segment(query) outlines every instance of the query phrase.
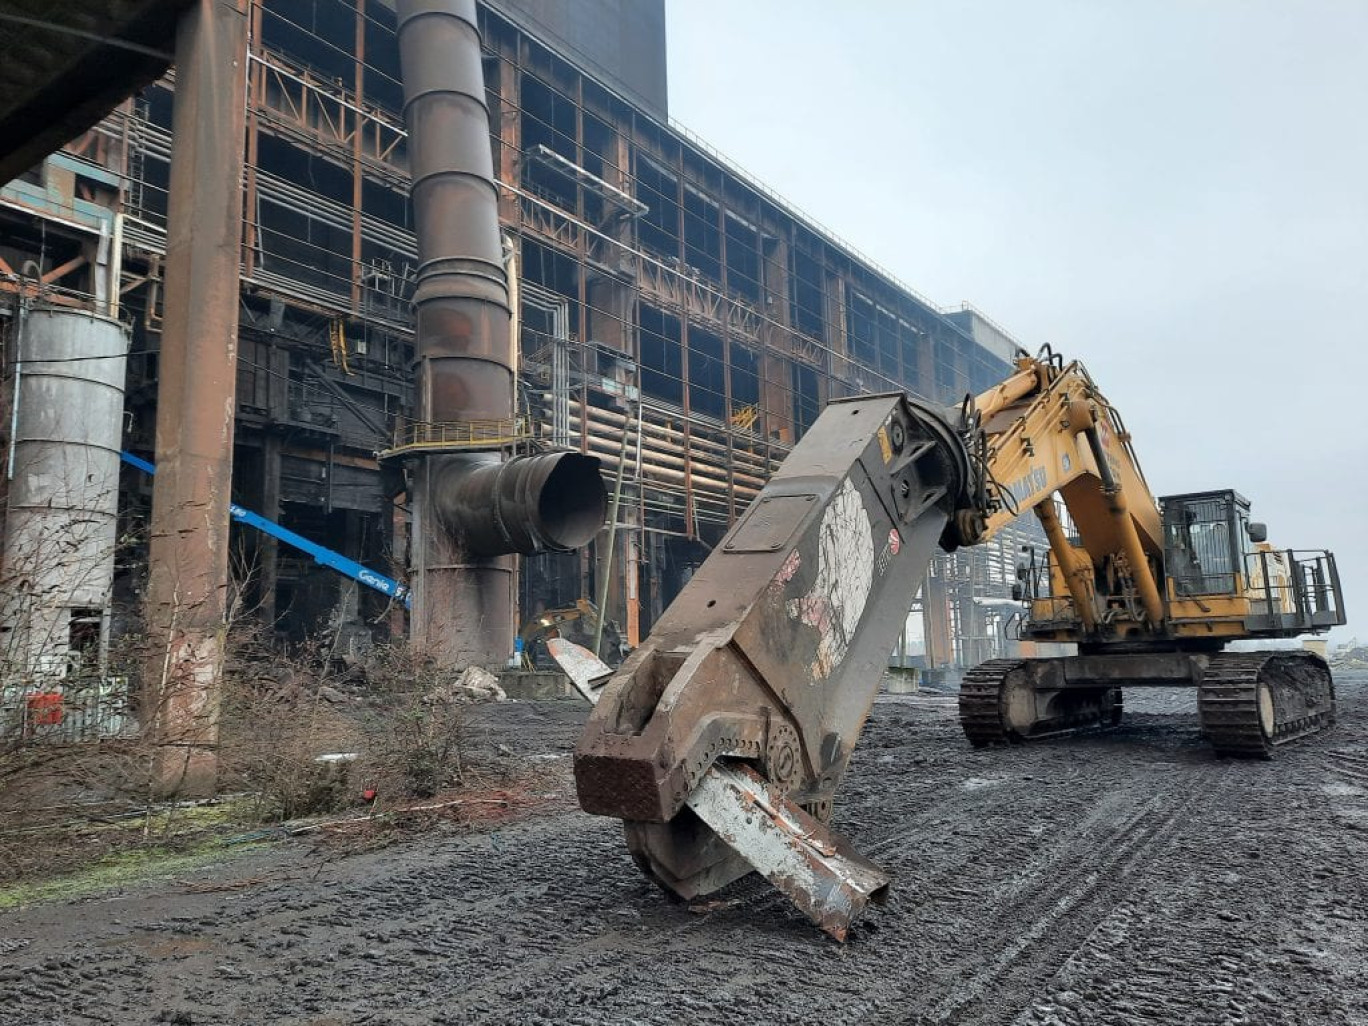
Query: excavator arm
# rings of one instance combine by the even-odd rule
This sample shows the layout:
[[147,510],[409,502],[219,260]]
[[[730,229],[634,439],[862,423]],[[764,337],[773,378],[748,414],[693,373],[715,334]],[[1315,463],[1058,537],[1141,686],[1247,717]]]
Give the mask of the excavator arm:
[[628,845],[639,865],[665,887],[686,898],[709,893],[757,867],[827,931],[842,938],[851,917],[888,883],[880,870],[860,858],[824,824],[905,616],[937,547],[951,548],[981,529],[975,497],[983,475],[973,466],[960,417],[899,394],[833,401],[601,694],[574,754],[579,802],[587,812],[624,819]]
[[[988,478],[983,541],[1030,510],[1041,522],[1055,562],[1085,635],[1095,634],[1104,623],[1112,627],[1116,612],[1109,603],[1124,605],[1125,621],[1141,631],[1155,631],[1166,619],[1160,583],[1163,539],[1159,512],[1117,411],[1107,402],[1080,362],[1065,363],[1047,350],[1038,358],[1020,357],[1013,377],[978,397],[973,405],[984,453],[981,462]],[[1078,544],[1069,541],[1055,508],[1054,495],[1061,496],[1080,538]],[[1099,570],[1119,583],[1100,597],[1094,584]]]

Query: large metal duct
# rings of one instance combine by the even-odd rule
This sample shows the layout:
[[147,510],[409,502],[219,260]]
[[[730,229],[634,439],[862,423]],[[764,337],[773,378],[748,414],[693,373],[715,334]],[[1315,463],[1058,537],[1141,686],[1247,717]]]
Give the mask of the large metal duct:
[[[514,423],[515,378],[509,283],[504,268],[475,2],[471,0],[401,0],[396,7],[419,264],[415,297],[419,420],[431,424]],[[589,542],[602,525],[606,502],[597,458],[565,452],[505,460],[502,450],[452,451],[422,456],[413,470],[413,638],[424,650],[446,665],[502,664],[513,649],[513,554],[572,548]]]
[[73,309],[37,308],[23,318],[17,350],[14,432],[6,469],[10,475],[3,564],[0,583],[0,657],[6,671],[31,682],[56,681],[73,669],[100,673],[105,651],[114,564],[127,337],[118,321]]

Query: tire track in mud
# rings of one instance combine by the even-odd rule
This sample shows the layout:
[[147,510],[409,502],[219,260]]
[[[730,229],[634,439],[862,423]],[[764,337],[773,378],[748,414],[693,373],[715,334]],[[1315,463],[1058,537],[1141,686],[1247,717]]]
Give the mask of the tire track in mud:
[[1045,850],[1035,852],[1024,867],[997,883],[984,879],[971,890],[973,900],[951,903],[939,917],[972,925],[969,934],[960,933],[960,947],[974,954],[968,965],[957,966],[956,978],[935,992],[918,995],[928,1008],[906,1021],[929,1024],[997,1023],[1005,1011],[1019,1006],[1092,931],[1098,918],[1110,912],[1136,884],[1134,879],[1170,847],[1183,828],[1182,818],[1197,814],[1212,795],[1199,785],[1205,781],[1171,778],[1132,813],[1121,812],[1129,796],[1109,793],[1101,804],[1103,823],[1086,823]]
[[[597,935],[570,951],[558,952],[546,960],[519,967],[520,973],[558,972],[586,986],[610,971],[627,951],[637,961],[664,960],[674,951],[689,951],[697,935],[724,932],[741,936],[759,924],[768,932],[790,931],[802,941],[795,947],[801,959],[813,956],[808,942],[815,941],[820,952],[830,943],[813,934],[803,918],[765,884],[752,881],[721,896],[733,906],[702,919],[690,916],[675,907],[666,906],[665,923],[656,920],[649,935],[615,939]],[[857,846],[876,857],[886,850],[906,861],[909,842],[940,833],[947,823],[983,822],[1002,801],[991,785],[968,790],[962,769],[919,794],[920,812],[900,812],[897,828],[855,833],[844,823],[837,824],[855,837]],[[909,895],[940,890],[956,882],[961,862],[1008,857],[1015,861],[1026,858],[1038,842],[1028,833],[959,830],[953,855],[915,860],[919,868],[894,882],[898,892]],[[459,1008],[467,1012],[507,986],[507,979],[494,979],[465,997]],[[1046,802],[1056,819],[1095,800],[1080,790],[1063,801],[1055,797]],[[774,956],[776,969],[791,961],[782,952]],[[881,923],[892,918],[873,909],[869,915]],[[711,958],[725,962],[727,944],[717,945],[722,951]],[[646,901],[663,903],[651,888]],[[1062,775],[1066,781],[1078,775],[1072,770]],[[835,1008],[831,1013],[840,1016],[843,1009]],[[896,874],[902,867],[891,865]],[[865,928],[856,926],[858,936]]]
[[[1018,831],[959,830],[952,855],[927,861],[927,866],[897,882],[913,902],[925,895],[933,896],[916,909],[901,908],[897,914],[872,912],[879,949],[898,951],[904,969],[912,969],[926,950],[931,926],[965,918],[962,904],[982,905],[983,894],[962,888],[961,865],[978,861],[990,867],[1016,866],[1013,902],[981,932],[971,933],[968,948],[976,965],[982,961],[985,940],[1003,935],[1005,922],[1031,909],[1048,923],[1064,918],[1056,904],[1081,905],[1079,897],[1069,898],[1066,887],[1037,888],[1037,880],[1049,874],[1061,880],[1060,864],[1078,860],[1080,843],[1094,844],[1102,821],[1089,812],[1078,832],[1061,838],[1047,853],[1041,854],[1039,838]],[[772,891],[753,888],[737,907],[709,917],[705,924],[684,923],[631,944],[633,956],[649,964],[676,950],[686,954],[690,935],[734,934],[746,945],[745,934],[770,919],[768,934],[778,929],[804,929],[801,920]],[[954,786],[940,789],[963,794],[949,811],[944,794],[933,800],[929,808],[873,841],[863,834],[856,842],[867,851],[906,856],[908,843],[927,834],[935,820],[983,821],[1003,799],[991,786],[966,792],[962,775]],[[1157,798],[1150,796],[1150,808],[1138,815],[1108,814],[1111,834],[1123,839],[1114,845],[1114,871],[1128,869],[1123,857],[1130,853],[1130,862],[1141,860],[1139,839],[1155,840],[1161,832],[1174,829],[1179,805],[1165,815]],[[812,1020],[824,1015],[853,1022],[859,1005],[837,987],[829,994],[813,987],[789,996],[803,1001]],[[859,995],[889,995],[889,978],[905,975],[877,962],[853,966],[838,966]],[[603,976],[621,953],[611,946],[562,960],[561,969],[580,982]],[[1097,796],[1078,789],[1065,795],[1037,798],[1057,816],[1092,808]],[[810,950],[804,945],[797,951],[768,950],[769,968],[779,973],[790,967],[801,972],[804,961],[827,952]],[[892,1021],[908,1021],[910,999],[920,1008],[927,1004],[924,987],[918,996],[897,987]],[[1067,878],[1084,897],[1098,889],[1098,876],[1087,869]],[[716,937],[718,952],[709,956],[714,970],[727,963],[731,937]],[[1188,799],[1181,785],[1171,782],[1167,794],[1175,804]],[[1010,953],[1019,962],[1027,944]],[[870,927],[857,927],[856,936],[862,940]],[[863,1011],[877,1013],[875,1002]],[[472,995],[474,1007],[483,995]],[[1142,829],[1141,820],[1155,821]],[[983,910],[973,906],[970,916]]]
[[[383,885],[345,886],[322,900],[281,898],[258,909],[257,931],[274,926],[289,934],[263,944],[257,986],[291,983],[288,1002],[269,1004],[276,1014],[352,1006],[355,992],[417,1012],[453,1015],[464,1022],[505,1021],[511,1006],[561,1022],[563,1010],[528,1008],[527,979],[564,980],[555,993],[600,1007],[584,1021],[616,1021],[616,1012],[641,1014],[636,998],[600,1020],[592,1017],[614,1008],[614,991],[631,990],[634,967],[687,959],[702,979],[719,976],[752,992],[738,995],[743,1005],[764,992],[750,965],[750,948],[757,933],[776,942],[768,957],[772,970],[803,972],[814,959],[832,963],[826,971],[848,973],[852,967],[763,884],[740,889],[737,907],[703,919],[666,905],[623,862],[616,825],[586,830],[586,821],[570,817],[507,839],[518,860],[502,864],[477,850],[479,839],[455,846],[441,865],[418,867],[386,878]],[[991,818],[1005,780],[969,790],[961,767],[920,795],[925,807],[892,830],[881,830],[873,847],[900,855],[909,843],[956,823],[953,847],[939,857],[933,851],[901,886],[918,894],[944,890],[956,879],[961,861],[1019,865],[1038,842],[1030,833],[962,827]],[[788,993],[789,1002],[839,1018],[879,1008],[880,974],[860,971],[850,979],[855,989],[839,986]],[[361,941],[341,943],[337,955],[350,966],[346,982],[322,985],[319,960],[307,950],[341,930]],[[425,966],[453,968],[469,983],[455,997],[440,987],[395,987],[385,982],[399,972],[422,976]],[[1079,815],[1092,799],[1078,792],[1037,798],[1058,818]],[[681,994],[679,981],[660,977],[659,1002],[694,1001],[699,1016],[708,1015],[709,1001]],[[617,869],[601,874],[567,871],[566,850],[579,859],[596,856]],[[540,931],[519,930],[530,916],[560,923]],[[584,851],[580,834],[598,834],[593,851]],[[910,938],[909,951],[917,951],[917,929],[895,931]],[[616,903],[632,929],[602,907]],[[721,951],[700,965],[700,955],[714,946]],[[499,893],[509,876],[525,883]],[[489,935],[506,918],[509,934]]]
[[[809,943],[815,940],[819,952],[828,942],[814,935],[801,916],[790,908],[784,899],[762,883],[752,882],[734,888],[721,897],[732,906],[703,919],[668,903],[629,867],[625,879],[621,874],[622,855],[619,841],[614,856],[620,867],[609,880],[651,920],[650,931],[623,933],[618,922],[596,920],[596,906],[571,902],[565,913],[586,924],[587,936],[570,947],[558,949],[493,976],[485,976],[481,984],[462,995],[454,1010],[472,1012],[529,976],[551,975],[588,987],[617,970],[627,954],[635,962],[664,961],[672,952],[685,951],[696,957],[697,938],[721,932],[741,934],[758,926],[768,931],[791,931],[801,942],[796,947],[802,958],[810,957]],[[897,817],[902,821],[896,830],[881,829],[872,844],[863,832],[856,837],[859,846],[874,853],[920,835],[937,832],[935,825],[953,818],[983,819],[999,800],[987,789],[965,793],[963,772],[958,771],[919,796],[922,812]],[[961,839],[955,859],[943,859],[936,880],[953,878],[960,858],[980,858],[983,849],[1002,851],[1002,837],[987,833]],[[947,812],[945,793],[959,794],[957,810]],[[1032,841],[1029,835],[1013,838],[1024,853]],[[958,726],[952,723],[953,731],[943,731],[958,742]],[[917,887],[928,886],[925,872]],[[725,953],[712,957],[725,961]]]
[[1158,1026],[1169,1023],[1354,1024],[1368,1022],[1368,993],[1361,982],[1368,971],[1368,888],[1360,871],[1368,852],[1365,832],[1344,829],[1335,791],[1323,785],[1344,756],[1364,751],[1363,687],[1349,691],[1347,729],[1354,746],[1346,750],[1339,732],[1323,737],[1324,749],[1309,742],[1284,750],[1272,764],[1232,764],[1223,801],[1207,804],[1206,819],[1181,839],[1177,858],[1156,863],[1148,879],[1097,928],[1014,1023],[1018,1026],[1104,1023],[1108,1026]]

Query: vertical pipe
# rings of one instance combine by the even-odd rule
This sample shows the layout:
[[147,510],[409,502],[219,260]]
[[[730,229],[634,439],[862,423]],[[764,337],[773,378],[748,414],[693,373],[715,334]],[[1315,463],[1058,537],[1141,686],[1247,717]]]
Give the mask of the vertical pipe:
[[[248,100],[245,175],[245,215],[243,219],[243,239],[245,248],[243,255],[244,275],[249,278],[254,274],[259,234],[257,196],[258,130],[258,107],[265,95],[266,67],[260,60],[249,66],[249,95]],[[263,9],[264,0],[249,0],[251,7],[250,14],[249,41],[259,50],[261,46]]]
[[23,369],[22,346],[27,306],[23,298],[17,298],[15,304],[16,309],[15,354],[15,371],[13,383],[12,414],[10,429],[10,442],[7,463],[6,480],[12,480],[14,476],[17,433],[21,404],[20,400]]
[[[263,438],[262,497],[261,512],[270,519],[278,522],[281,514],[280,504],[281,488],[282,444],[280,436],[275,431],[268,431]],[[277,594],[279,574],[279,542],[274,536],[262,533],[259,540],[260,564],[260,616],[266,623],[274,625],[277,618]]]
[[414,570],[413,637],[439,664],[503,666],[513,649],[514,553],[532,554],[549,548],[566,550],[589,542],[603,525],[605,496],[596,458],[575,452],[506,459],[502,451],[515,424],[515,344],[509,280],[505,269],[475,0],[400,0],[396,8],[419,263],[414,301],[419,380],[419,419],[429,424],[496,422],[497,448],[424,454],[414,470]]
[[616,540],[616,531],[630,435],[630,423],[625,427],[621,446],[618,456],[618,464],[608,520],[606,547],[606,554],[602,565],[600,586],[598,593],[598,614],[594,637],[593,652],[595,656],[599,655],[604,624],[607,614],[607,604]]
[[[419,264],[414,300],[420,421],[512,421],[514,388],[509,292],[504,269],[475,0],[401,0],[396,6]],[[476,557],[442,525],[436,505],[444,481],[499,461],[498,453],[429,456],[415,470],[413,637],[417,644],[444,664],[503,664],[513,648],[512,596],[514,563],[510,556]]]
[[[352,194],[351,309],[354,314],[359,314],[361,309],[362,257],[362,230],[363,182],[362,159],[362,125],[364,102],[365,28],[366,23],[365,0],[356,1],[353,61],[354,65],[354,109],[349,113],[353,123],[352,142],[352,164],[353,186]],[[344,120],[349,114],[343,107],[340,117]]]
[[164,309],[156,435],[157,474],[154,485],[146,616],[153,649],[145,684],[149,703],[144,720],[157,743],[153,786],[164,792],[210,792],[216,783],[217,716],[228,577],[228,539],[234,423],[246,94],[248,0],[200,0],[182,16],[177,33]]

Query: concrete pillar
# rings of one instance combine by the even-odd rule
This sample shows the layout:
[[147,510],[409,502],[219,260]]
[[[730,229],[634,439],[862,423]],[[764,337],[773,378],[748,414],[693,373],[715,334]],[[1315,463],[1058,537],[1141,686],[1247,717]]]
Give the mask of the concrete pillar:
[[155,785],[166,793],[205,793],[215,788],[217,767],[217,721],[226,611],[229,511],[234,430],[244,138],[248,0],[199,0],[179,21],[176,45],[176,88],[173,114],[164,313],[159,386],[147,617],[152,649],[147,666],[145,723],[159,747],[154,764]]
[[953,641],[951,633],[950,597],[944,578],[926,577],[923,586],[923,608],[926,662],[929,669],[939,669],[953,663]]

